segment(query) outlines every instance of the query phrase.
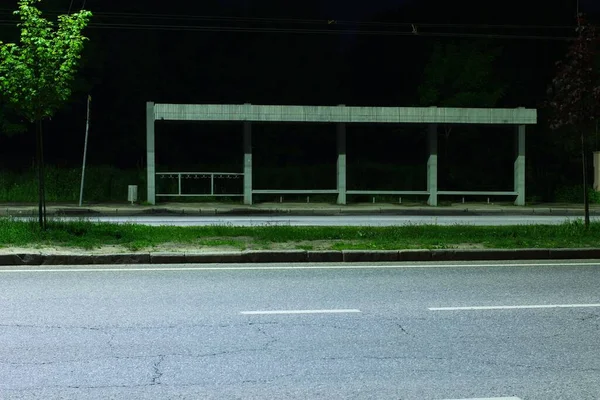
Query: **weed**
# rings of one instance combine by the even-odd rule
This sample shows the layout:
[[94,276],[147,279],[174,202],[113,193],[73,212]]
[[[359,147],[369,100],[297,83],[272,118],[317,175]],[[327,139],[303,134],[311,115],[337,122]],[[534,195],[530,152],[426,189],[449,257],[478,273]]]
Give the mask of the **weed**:
[[86,220],[72,221],[49,220],[48,231],[42,232],[34,220],[20,220],[0,217],[0,246],[23,246],[46,245],[76,247],[90,249],[106,245],[120,245],[133,250],[168,244],[195,245],[210,247],[233,247],[243,249],[250,243],[263,248],[269,248],[278,243],[298,243],[297,248],[310,250],[315,247],[311,242],[328,241],[333,249],[375,249],[379,250],[416,248],[449,249],[468,244],[472,246],[491,248],[553,248],[596,247],[600,238],[600,223],[593,223],[587,231],[580,220],[557,225],[528,225],[487,227],[483,226],[462,226],[414,225],[383,227],[300,227],[284,226],[242,227],[220,226],[196,227],[150,226],[127,224],[94,223]]

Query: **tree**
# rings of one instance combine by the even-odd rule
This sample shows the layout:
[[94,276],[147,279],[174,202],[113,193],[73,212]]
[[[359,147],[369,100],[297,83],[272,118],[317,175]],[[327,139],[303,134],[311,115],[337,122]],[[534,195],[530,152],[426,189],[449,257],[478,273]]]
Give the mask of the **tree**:
[[15,120],[15,113],[10,104],[7,104],[0,99],[0,135],[13,136],[13,135],[22,133],[26,131],[26,124],[22,123],[23,122]]
[[419,88],[420,103],[424,106],[465,107],[494,107],[505,93],[505,86],[494,75],[494,65],[503,50],[499,47],[491,48],[484,42],[463,41],[444,44],[436,43],[424,72],[424,82]]
[[[428,61],[424,69],[422,84],[418,88],[419,102],[422,106],[488,108],[496,107],[506,92],[506,82],[496,71],[497,62],[502,53],[502,48],[484,40],[453,40],[445,43],[435,43]],[[445,169],[440,174],[440,184],[461,185],[465,180],[464,171],[469,171],[469,176],[477,171],[464,163],[466,159],[463,152],[451,148],[457,146],[456,141],[450,142],[450,135],[453,130],[453,126],[443,125],[444,141],[441,162],[450,164],[454,167]],[[463,134],[471,132],[478,128],[470,126],[463,126],[459,128]],[[486,159],[487,163],[500,162],[498,157],[492,156]],[[460,144],[461,150],[465,150],[464,144]],[[478,150],[482,157],[487,155]],[[482,180],[482,175],[475,180]]]
[[70,98],[72,85],[86,38],[82,34],[82,30],[86,27],[91,16],[91,12],[83,10],[77,13],[59,16],[57,24],[42,17],[42,13],[35,5],[43,0],[19,0],[18,10],[13,13],[20,18],[20,44],[0,42],[0,87],[3,97],[9,102],[16,112],[36,127],[36,159],[38,174],[39,220],[40,226],[44,231],[46,227],[46,217],[43,138],[42,125],[43,120],[49,118]]
[[583,16],[579,14],[578,21],[577,36],[569,47],[565,60],[557,63],[557,74],[552,82],[549,105],[553,112],[550,125],[552,129],[569,128],[579,135],[581,146],[585,228],[588,228],[590,223],[587,178],[587,144],[596,120],[600,115],[600,91],[598,71],[595,67],[595,60],[597,52],[598,39],[596,27],[588,23]]

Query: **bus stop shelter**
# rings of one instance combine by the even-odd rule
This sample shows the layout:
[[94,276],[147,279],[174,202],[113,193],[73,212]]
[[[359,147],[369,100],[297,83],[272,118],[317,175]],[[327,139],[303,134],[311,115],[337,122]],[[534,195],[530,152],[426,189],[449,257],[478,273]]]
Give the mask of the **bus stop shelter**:
[[[268,105],[218,105],[158,104],[147,102],[147,202],[156,205],[156,197],[197,196],[201,194],[183,194],[181,188],[182,176],[197,174],[211,177],[211,193],[203,195],[213,196],[213,181],[216,176],[234,176],[243,179],[243,193],[226,195],[243,197],[244,204],[251,205],[255,194],[337,194],[337,204],[346,204],[347,195],[426,195],[430,206],[437,206],[439,195],[471,195],[510,196],[515,198],[515,205],[525,205],[525,152],[526,126],[537,124],[537,110],[521,108],[509,109],[416,107],[304,106]],[[259,123],[325,123],[334,125],[337,136],[337,186],[328,190],[303,190],[253,189],[252,122]],[[428,128],[427,190],[423,191],[369,191],[347,190],[346,157],[346,124],[367,124],[425,124]],[[438,190],[438,124],[510,125],[514,127],[514,186],[512,191],[470,191]],[[157,172],[155,161],[155,121],[190,121],[239,122],[244,144],[243,171],[239,173],[195,172]],[[156,192],[156,177],[161,174],[179,177],[179,189],[177,193],[165,194]]]

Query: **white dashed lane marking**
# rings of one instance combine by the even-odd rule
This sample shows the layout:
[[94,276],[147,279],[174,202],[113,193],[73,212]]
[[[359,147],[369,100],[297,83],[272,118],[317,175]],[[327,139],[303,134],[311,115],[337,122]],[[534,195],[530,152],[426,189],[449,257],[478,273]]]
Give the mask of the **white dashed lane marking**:
[[503,306],[480,306],[458,307],[433,307],[427,308],[431,311],[462,311],[485,310],[500,310],[523,309],[542,309],[565,308],[587,308],[600,307],[600,303],[595,304],[568,304],[546,305],[525,305]]
[[446,400],[523,400],[517,397],[493,397],[491,398],[478,398],[460,399],[443,399]]
[[246,315],[265,315],[288,314],[323,314],[346,313],[360,313],[361,311],[357,309],[326,309],[322,310],[275,310],[267,311],[269,310],[261,311],[243,311],[239,314]]

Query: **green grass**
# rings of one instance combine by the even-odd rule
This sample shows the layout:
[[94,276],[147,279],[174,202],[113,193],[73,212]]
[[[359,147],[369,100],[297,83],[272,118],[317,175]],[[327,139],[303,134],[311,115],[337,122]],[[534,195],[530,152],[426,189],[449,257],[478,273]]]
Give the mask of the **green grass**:
[[49,229],[45,232],[40,231],[35,221],[19,221],[5,218],[0,220],[0,247],[20,246],[59,246],[92,249],[107,245],[118,245],[134,250],[164,245],[173,246],[177,244],[200,247],[225,247],[262,249],[285,244],[290,248],[313,249],[326,243],[326,248],[337,249],[419,249],[453,248],[461,246],[478,246],[488,248],[556,248],[597,247],[600,243],[600,223],[593,223],[587,232],[580,221],[556,225],[502,226],[494,227],[462,226],[413,225],[392,227],[298,227],[282,226],[248,227],[215,226],[207,227],[153,227],[138,225],[119,225],[81,221],[69,222],[49,221]]
[[[146,180],[145,171],[141,169],[120,170],[111,166],[90,166],[86,171],[84,191],[84,201],[89,202],[126,201],[128,185],[138,185],[138,198],[144,200],[146,191],[145,184]],[[46,178],[47,202],[75,202],[79,200],[79,195],[81,179],[81,169],[73,168],[59,168],[52,166],[46,166]],[[36,172],[33,168],[20,172],[0,170],[0,202],[37,202],[37,185]]]

